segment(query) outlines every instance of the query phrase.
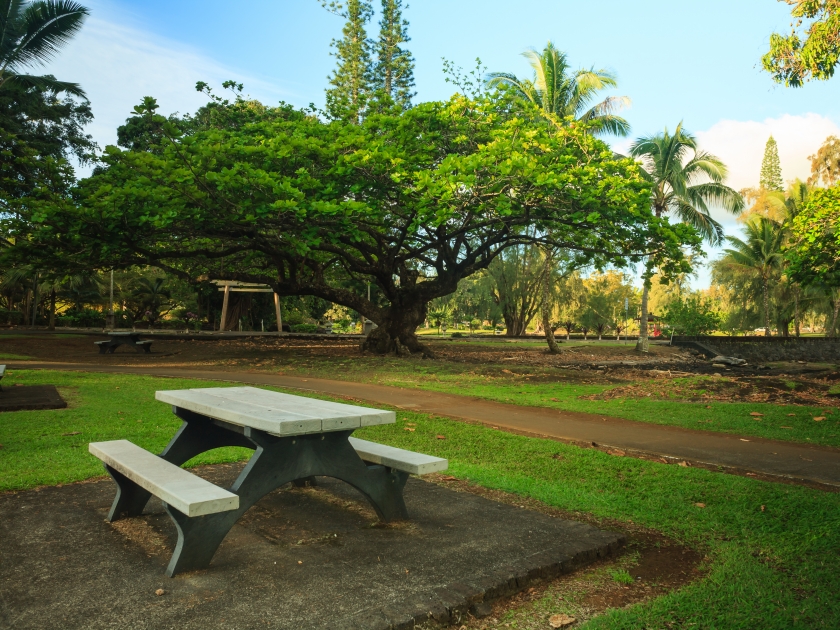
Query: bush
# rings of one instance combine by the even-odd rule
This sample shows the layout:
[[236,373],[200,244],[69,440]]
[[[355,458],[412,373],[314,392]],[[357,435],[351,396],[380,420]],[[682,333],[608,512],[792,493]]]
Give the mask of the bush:
[[463,333],[459,332],[454,332],[456,333],[452,333],[451,337],[454,338],[462,338],[466,336]]
[[20,325],[23,321],[24,313],[17,311],[12,311],[4,309],[0,309],[0,324],[9,325]]
[[318,330],[318,326],[314,324],[295,324],[291,326],[292,332],[297,333],[316,333]]

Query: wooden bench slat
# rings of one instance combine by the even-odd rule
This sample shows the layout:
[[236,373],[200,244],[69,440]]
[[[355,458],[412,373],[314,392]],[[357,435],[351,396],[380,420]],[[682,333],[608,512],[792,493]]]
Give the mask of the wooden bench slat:
[[412,474],[420,475],[447,470],[449,460],[441,458],[376,443],[356,438],[349,437],[350,443],[364,461],[397,469]]
[[249,387],[222,387],[156,392],[156,399],[206,416],[239,425],[266,431],[278,435],[294,435],[348,429],[395,422],[395,412],[377,410],[306,398]]
[[238,509],[239,503],[238,496],[164,460],[127,440],[117,440],[105,442],[89,443],[89,452],[126,477],[133,481],[185,515],[192,517]]

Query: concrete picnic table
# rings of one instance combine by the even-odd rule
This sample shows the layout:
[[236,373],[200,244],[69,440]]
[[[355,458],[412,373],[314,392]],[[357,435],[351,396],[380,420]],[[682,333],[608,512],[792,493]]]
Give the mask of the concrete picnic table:
[[143,351],[150,353],[152,341],[148,340],[140,340],[140,333],[134,332],[109,332],[109,340],[94,342],[99,348],[99,354],[113,353],[121,345],[129,345],[135,348],[139,352]]
[[[170,577],[179,572],[207,567],[221,542],[238,519],[263,496],[288,483],[314,483],[315,476],[328,476],[350,483],[366,497],[384,522],[409,518],[402,494],[409,474],[424,474],[447,469],[447,460],[350,437],[357,428],[395,423],[395,412],[307,398],[250,387],[221,387],[156,392],[156,399],[169,404],[183,423],[159,457],[125,440],[89,444],[89,451],[101,460],[119,488],[108,517],[110,521],[141,514],[152,493],[159,497],[178,530],[178,542],[166,572]],[[204,452],[229,445],[254,449],[254,453],[232,486],[225,490],[180,468],[183,463]]]

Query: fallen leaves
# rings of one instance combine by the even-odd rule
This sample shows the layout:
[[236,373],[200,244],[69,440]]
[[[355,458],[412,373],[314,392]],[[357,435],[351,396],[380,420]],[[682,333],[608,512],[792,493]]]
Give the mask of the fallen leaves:
[[625,456],[626,452],[622,450],[618,449],[612,449],[607,451],[609,455],[618,456]]
[[699,508],[705,508],[706,506],[706,504],[701,502],[697,502],[696,504],[695,502],[695,506]]
[[679,466],[684,467],[689,467],[692,465],[687,461],[682,461],[678,463]]
[[548,621],[551,628],[556,629],[566,627],[576,622],[576,618],[570,616],[566,614],[557,614],[550,616]]
[[750,412],[750,416],[757,417],[762,417],[765,415],[759,412]]
[[458,479],[457,478],[453,476],[446,475],[440,477],[440,480],[445,481],[455,481]]
[[820,422],[825,420],[827,418],[824,416],[817,416],[819,417],[815,417],[812,419],[816,422]]
[[741,438],[740,441],[746,442],[750,442],[752,440]]
[[406,431],[411,432],[415,432],[416,430],[415,428],[411,427],[404,427],[403,430]]
[[164,590],[160,588],[156,590],[155,593],[156,596],[160,596],[164,595],[165,591]]
[[443,440],[447,439],[446,438],[445,436],[441,435],[436,435],[436,439]]
[[760,511],[763,512],[765,512],[765,505],[761,505],[760,507]]

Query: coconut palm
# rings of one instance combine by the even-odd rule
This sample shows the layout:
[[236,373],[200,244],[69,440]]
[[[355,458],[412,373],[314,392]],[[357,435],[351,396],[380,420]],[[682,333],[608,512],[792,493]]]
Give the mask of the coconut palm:
[[612,134],[625,137],[630,131],[629,123],[614,113],[631,103],[628,97],[610,97],[593,104],[599,91],[617,86],[616,76],[607,70],[583,69],[572,71],[565,53],[557,49],[550,41],[542,52],[532,49],[523,53],[534,70],[534,78],[530,80],[517,78],[513,73],[490,73],[486,81],[487,87],[507,87],[523,98],[532,102],[544,111],[562,118],[570,117],[591,123],[595,134]]
[[[698,149],[696,138],[684,130],[681,122],[672,135],[666,129],[661,133],[637,139],[630,149],[630,155],[642,161],[642,175],[652,184],[651,203],[653,212],[657,218],[670,214],[697,229],[704,239],[714,245],[722,243],[724,238],[723,227],[711,217],[710,206],[719,206],[733,214],[740,214],[744,208],[744,200],[738,192],[723,184],[729,170],[718,157]],[[648,341],[647,331],[649,286],[646,281],[642,297],[639,341],[636,349],[646,353]]]
[[27,87],[33,87],[56,92],[64,92],[84,98],[85,94],[78,84],[60,81],[51,76],[37,76],[22,74],[23,68],[35,65],[43,65],[52,59],[63,46],[67,44],[79,30],[88,14],[88,9],[72,1],[60,0],[40,0],[32,3],[19,0],[0,0],[0,88],[12,81]]
[[726,237],[732,247],[724,250],[724,255],[719,264],[759,280],[762,290],[765,325],[765,336],[770,336],[770,284],[772,279],[781,273],[784,260],[782,250],[785,234],[784,226],[763,216],[746,223],[746,241],[735,237]]

